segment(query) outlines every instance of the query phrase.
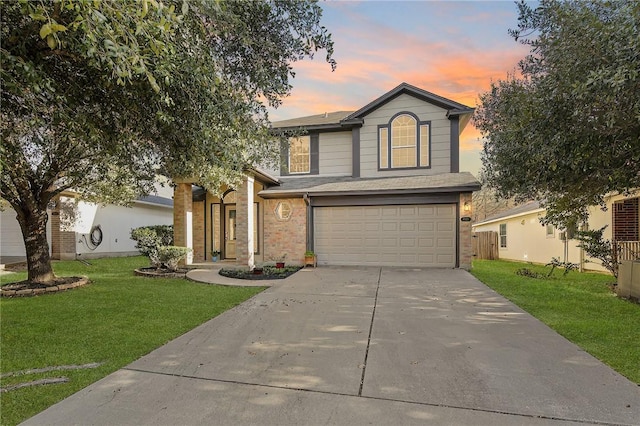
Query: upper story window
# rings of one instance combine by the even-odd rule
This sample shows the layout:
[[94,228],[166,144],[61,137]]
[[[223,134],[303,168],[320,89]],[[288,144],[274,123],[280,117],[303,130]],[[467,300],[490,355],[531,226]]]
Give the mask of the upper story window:
[[429,146],[430,136],[430,122],[419,122],[417,118],[413,114],[407,113],[401,113],[393,118],[388,125],[379,126],[379,169],[386,169],[428,167],[430,166]]
[[289,156],[289,174],[304,173],[310,173],[310,136],[302,136],[294,138],[290,139]]

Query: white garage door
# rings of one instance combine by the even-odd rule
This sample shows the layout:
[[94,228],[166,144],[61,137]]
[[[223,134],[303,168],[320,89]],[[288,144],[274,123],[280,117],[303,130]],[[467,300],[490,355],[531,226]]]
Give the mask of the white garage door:
[[23,237],[17,220],[15,211],[8,207],[7,210],[0,212],[0,254],[3,256],[25,256],[25,249]]
[[314,248],[317,255],[319,264],[334,265],[362,265],[456,267],[456,209],[454,204],[440,205],[368,206],[332,207],[314,207]]

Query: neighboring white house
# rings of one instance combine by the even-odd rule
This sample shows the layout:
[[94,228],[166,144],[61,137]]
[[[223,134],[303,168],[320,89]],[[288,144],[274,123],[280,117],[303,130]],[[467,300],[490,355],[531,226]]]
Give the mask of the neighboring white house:
[[[131,207],[112,205],[102,206],[81,201],[77,202],[73,199],[73,193],[59,197],[55,207],[49,211],[49,220],[47,226],[47,234],[50,252],[54,259],[69,259],[135,255],[139,253],[130,237],[131,229],[149,225],[171,225],[173,220],[172,187],[157,185],[156,194],[144,197],[135,201]],[[26,256],[23,238],[14,209],[8,208],[0,213],[0,254],[3,258],[12,257],[20,258]]]
[[[550,225],[541,225],[540,218],[545,216],[545,209],[541,208],[538,202],[533,201],[498,214],[472,225],[473,232],[493,231],[498,233],[499,257],[503,259],[546,264],[555,256],[562,261],[576,263],[589,270],[606,271],[597,260],[588,258],[581,249],[577,247],[578,241],[571,239],[571,234]],[[588,228],[594,230],[607,225],[603,235],[605,239],[622,244],[640,241],[640,226],[639,199],[637,195],[633,196],[614,195],[606,200],[606,211],[596,207],[589,208]]]

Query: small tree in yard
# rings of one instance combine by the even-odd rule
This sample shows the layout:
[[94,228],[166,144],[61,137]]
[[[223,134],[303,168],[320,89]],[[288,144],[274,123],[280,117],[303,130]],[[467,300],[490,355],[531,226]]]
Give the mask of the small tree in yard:
[[580,243],[578,247],[582,248],[588,256],[601,261],[602,266],[613,274],[617,279],[619,263],[618,265],[617,251],[612,242],[603,238],[603,233],[607,226],[605,226],[597,230],[577,231],[575,237]]
[[54,282],[46,233],[48,205],[63,191],[71,190],[92,202],[127,204],[140,195],[152,192],[155,175],[196,178],[206,189],[217,190],[220,185],[237,183],[246,167],[262,164],[277,155],[274,145],[285,139],[270,135],[267,107],[277,107],[290,92],[291,63],[325,49],[327,61],[334,70],[333,45],[329,32],[320,24],[322,10],[316,1],[153,0],[129,1],[49,0],[20,1],[0,1],[0,103],[0,165],[1,169],[0,196],[14,208],[25,242],[29,283],[46,285]]

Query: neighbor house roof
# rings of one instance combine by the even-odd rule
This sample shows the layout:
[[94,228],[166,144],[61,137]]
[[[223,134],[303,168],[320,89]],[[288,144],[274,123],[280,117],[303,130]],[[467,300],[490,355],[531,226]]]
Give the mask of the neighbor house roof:
[[301,196],[305,195],[318,196],[324,196],[370,194],[392,194],[409,193],[413,194],[426,193],[461,192],[480,190],[480,184],[472,174],[467,172],[461,173],[445,173],[436,175],[371,178],[331,177],[280,178],[281,185],[262,190],[259,195],[264,198],[276,198],[286,196]]
[[168,198],[155,195],[149,195],[138,198],[135,203],[150,205],[173,208],[173,199]]
[[341,121],[354,111],[337,111],[335,112],[328,112],[321,114],[314,115],[273,122],[271,126],[275,129],[277,129],[313,128],[341,127]]
[[482,225],[506,219],[520,216],[545,210],[541,207],[539,201],[531,201],[513,208],[491,216],[473,225],[474,226]]

